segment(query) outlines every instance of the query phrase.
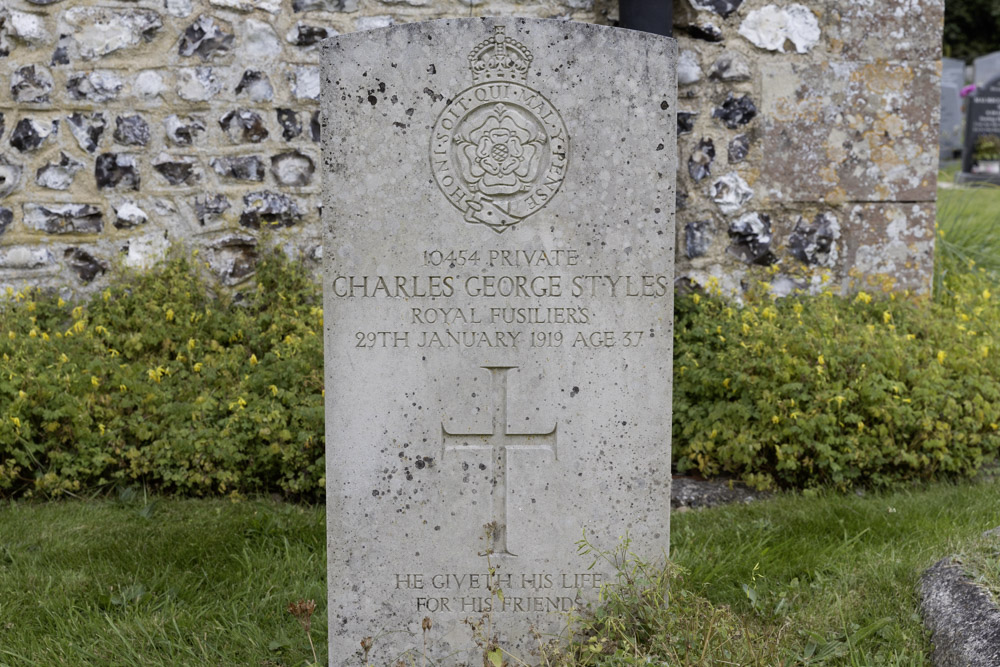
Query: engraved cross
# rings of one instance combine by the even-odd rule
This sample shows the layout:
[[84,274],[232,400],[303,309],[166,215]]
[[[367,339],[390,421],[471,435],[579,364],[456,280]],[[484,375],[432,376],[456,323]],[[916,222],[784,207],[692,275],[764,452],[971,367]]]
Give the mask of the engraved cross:
[[449,432],[442,422],[443,457],[449,451],[468,449],[487,450],[491,452],[493,462],[492,493],[492,521],[488,528],[488,536],[492,541],[492,553],[497,555],[516,556],[507,547],[507,476],[508,472],[507,455],[508,449],[522,450],[549,451],[558,460],[556,445],[556,425],[545,433],[508,433],[507,414],[507,374],[514,366],[483,366],[490,371],[492,390],[492,427],[489,433],[474,433],[458,434]]

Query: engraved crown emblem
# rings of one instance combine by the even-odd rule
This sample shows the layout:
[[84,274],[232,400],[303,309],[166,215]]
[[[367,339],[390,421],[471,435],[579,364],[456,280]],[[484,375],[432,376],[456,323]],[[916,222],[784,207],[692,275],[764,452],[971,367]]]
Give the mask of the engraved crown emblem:
[[507,81],[524,82],[533,57],[530,50],[521,43],[506,36],[504,26],[496,26],[494,35],[478,44],[468,55],[475,84],[490,81]]

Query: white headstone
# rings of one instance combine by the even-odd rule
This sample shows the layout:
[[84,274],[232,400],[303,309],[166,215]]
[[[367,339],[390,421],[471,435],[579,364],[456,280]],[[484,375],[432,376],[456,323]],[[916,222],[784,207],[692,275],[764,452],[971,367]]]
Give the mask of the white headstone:
[[335,37],[325,44],[323,73],[327,464],[330,649],[332,666],[397,664],[482,665],[484,642],[525,660],[537,642],[530,632],[559,633],[569,610],[593,603],[614,572],[578,553],[577,542],[585,536],[601,549],[614,549],[627,534],[637,555],[653,560],[666,556],[669,518],[675,171],[675,42],[655,35],[570,22],[490,18],[412,24]]

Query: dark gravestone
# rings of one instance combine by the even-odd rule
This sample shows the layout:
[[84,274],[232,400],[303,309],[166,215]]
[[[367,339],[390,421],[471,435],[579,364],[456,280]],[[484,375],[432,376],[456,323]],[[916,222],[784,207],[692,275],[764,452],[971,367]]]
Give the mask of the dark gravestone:
[[966,130],[963,150],[962,171],[955,180],[960,183],[977,182],[990,182],[1000,184],[1000,76],[987,84],[978,88],[972,96],[967,99]]

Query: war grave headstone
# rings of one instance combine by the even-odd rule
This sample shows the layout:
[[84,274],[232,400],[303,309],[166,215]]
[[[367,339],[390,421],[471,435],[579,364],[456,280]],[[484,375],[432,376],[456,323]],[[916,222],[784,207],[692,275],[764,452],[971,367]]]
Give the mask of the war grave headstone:
[[960,94],[965,82],[965,64],[962,60],[950,58],[942,58],[940,137],[939,142],[941,160],[949,160],[955,158],[960,152],[962,148],[962,125],[963,117],[961,111],[962,101]]
[[504,18],[433,20],[328,39],[323,55],[324,243],[330,664],[389,666],[406,657],[418,664],[483,665],[483,643],[528,661],[539,640],[563,631],[569,613],[594,602],[614,571],[577,550],[584,537],[600,550],[615,550],[627,535],[637,556],[653,561],[665,558],[669,540],[671,394],[676,118],[675,41],[649,34],[572,22]]
[[978,86],[975,92],[965,100],[967,109],[961,173],[957,174],[956,179],[957,183],[985,182],[1000,183],[1000,76],[985,85]]
[[973,83],[979,86],[985,85],[1000,75],[1000,50],[974,59],[973,64]]

